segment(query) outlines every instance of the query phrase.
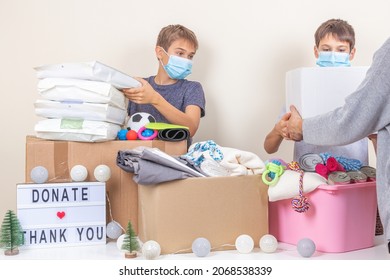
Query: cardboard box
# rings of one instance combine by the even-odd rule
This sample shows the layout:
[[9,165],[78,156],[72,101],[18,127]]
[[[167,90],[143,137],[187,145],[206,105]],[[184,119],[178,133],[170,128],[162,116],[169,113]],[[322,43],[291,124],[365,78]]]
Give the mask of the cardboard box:
[[159,140],[145,141],[141,140],[129,141],[111,141],[95,143],[78,142],[45,140],[31,136],[27,136],[26,141],[26,155],[25,180],[27,183],[32,182],[30,178],[30,173],[33,168],[40,165],[46,167],[49,173],[49,177],[48,182],[71,182],[70,171],[72,167],[79,164],[85,166],[89,172],[86,181],[97,181],[94,177],[94,170],[99,164],[104,164],[110,167],[111,171],[111,177],[106,183],[106,190],[108,194],[109,201],[107,203],[107,221],[111,220],[109,208],[111,206],[113,219],[121,224],[124,229],[130,219],[137,233],[138,206],[137,201],[138,194],[137,185],[132,178],[133,174],[124,171],[116,165],[116,158],[119,150],[132,149],[139,146],[144,146],[157,148],[171,155],[180,155],[186,153],[187,149],[187,141],[173,142],[168,142]]
[[247,234],[252,237],[256,247],[263,235],[268,233],[268,187],[262,182],[261,175],[244,176],[193,178],[180,180],[154,185],[139,185],[139,218],[138,223],[139,237],[142,241],[155,240],[160,244],[162,254],[175,253],[185,253],[192,252],[191,247],[194,240],[199,237],[207,238],[211,244],[212,250],[222,250],[235,249],[235,239],[242,234]]
[[269,221],[270,233],[276,237],[278,241],[296,245],[301,238],[309,238],[313,240],[318,251],[335,253],[351,251],[370,247],[374,246],[375,229],[377,205],[376,194],[376,187],[375,182],[366,182],[361,183],[338,185],[322,185],[306,195],[311,205],[308,211],[304,213],[299,213],[293,210],[291,206],[291,199],[286,199],[269,203]]
[[303,118],[311,117],[331,111],[338,107],[343,106],[346,97],[355,91],[363,80],[366,74],[368,67],[308,67],[291,70],[286,73],[286,107],[288,112],[290,105],[295,105]]

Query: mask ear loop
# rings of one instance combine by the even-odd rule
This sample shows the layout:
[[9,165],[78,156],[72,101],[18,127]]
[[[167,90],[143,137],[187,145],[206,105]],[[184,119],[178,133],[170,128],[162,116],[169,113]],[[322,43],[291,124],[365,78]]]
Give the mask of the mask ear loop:
[[[166,65],[163,64],[162,59],[158,59],[162,67],[165,69],[166,66],[169,62],[171,55],[168,54],[163,47],[159,46],[168,57],[168,61]],[[168,75],[169,77],[169,74]]]

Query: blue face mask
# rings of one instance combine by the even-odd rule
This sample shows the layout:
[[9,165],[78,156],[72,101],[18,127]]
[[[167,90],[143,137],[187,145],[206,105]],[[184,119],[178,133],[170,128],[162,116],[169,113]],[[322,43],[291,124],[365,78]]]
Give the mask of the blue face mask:
[[191,60],[177,56],[173,55],[169,55],[163,48],[164,51],[169,57],[168,63],[164,66],[161,60],[160,61],[163,67],[171,79],[185,79],[190,73],[191,75],[192,64],[193,64]]
[[346,67],[351,66],[351,64],[349,58],[350,54],[349,53],[339,52],[329,52],[325,51],[323,52],[319,52],[319,56],[316,62],[316,64],[322,67]]

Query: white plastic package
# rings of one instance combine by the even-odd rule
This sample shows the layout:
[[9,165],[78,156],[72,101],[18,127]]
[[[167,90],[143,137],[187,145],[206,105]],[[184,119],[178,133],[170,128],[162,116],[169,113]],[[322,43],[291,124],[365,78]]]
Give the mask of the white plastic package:
[[34,104],[35,110],[35,114],[38,116],[48,118],[57,118],[78,119],[100,121],[104,121],[113,123],[123,125],[127,114],[126,110],[111,106],[112,105],[105,104],[74,102],[65,101],[63,102],[47,100],[37,100]]
[[48,78],[66,78],[86,80],[99,81],[108,83],[119,89],[128,88],[139,87],[141,84],[137,80],[130,76],[111,67],[97,61],[90,61],[92,62],[76,63],[67,63],[55,64],[39,66],[34,68],[37,72],[37,76],[39,79]]
[[35,126],[36,137],[51,140],[76,141],[83,142],[100,142],[112,140],[116,138],[118,132],[121,128],[119,125],[107,122],[97,121],[81,120],[59,119],[46,119],[38,122]]
[[109,104],[122,109],[126,109],[126,99],[123,93],[108,83],[84,80],[57,78],[47,78],[39,81],[38,84],[38,90],[40,95],[44,98],[50,100],[64,102],[78,102],[101,103]]

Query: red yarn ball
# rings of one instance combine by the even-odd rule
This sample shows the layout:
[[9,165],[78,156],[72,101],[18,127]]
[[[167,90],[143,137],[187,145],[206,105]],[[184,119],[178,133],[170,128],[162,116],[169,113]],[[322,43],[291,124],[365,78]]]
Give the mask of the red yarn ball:
[[138,134],[137,136],[137,132],[133,130],[129,130],[126,134],[126,139],[129,140],[137,140]]

